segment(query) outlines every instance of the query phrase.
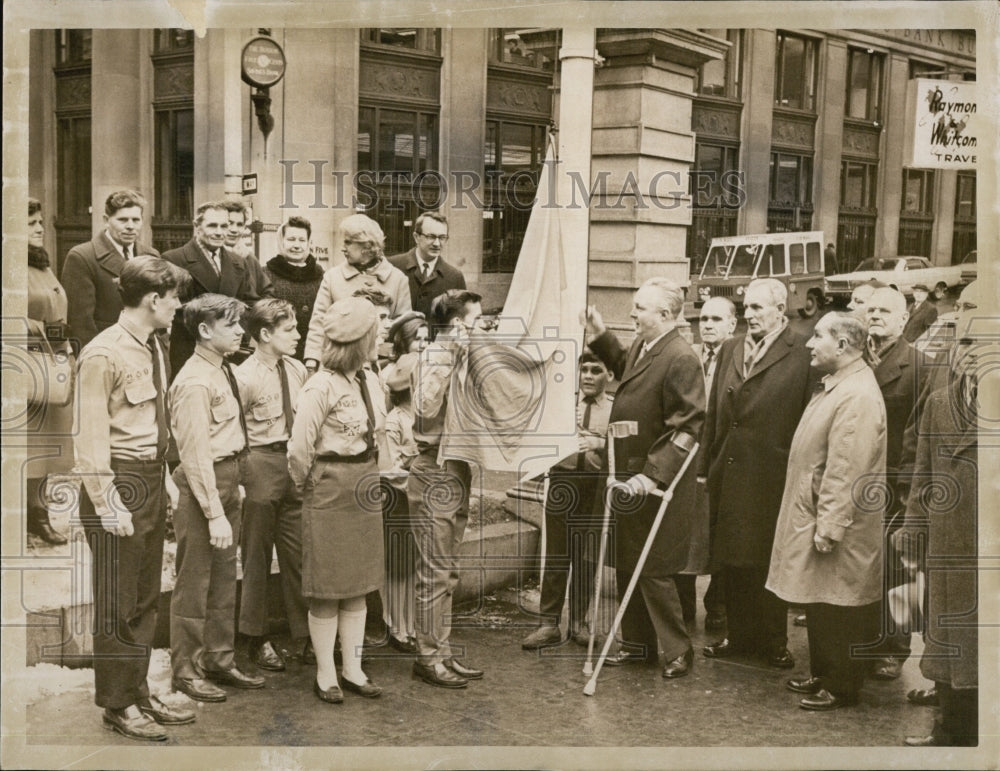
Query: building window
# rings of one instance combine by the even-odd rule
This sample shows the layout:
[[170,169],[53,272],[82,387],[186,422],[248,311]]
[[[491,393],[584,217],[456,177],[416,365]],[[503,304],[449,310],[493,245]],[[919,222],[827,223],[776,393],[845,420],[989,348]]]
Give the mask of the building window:
[[770,197],[768,213],[768,232],[811,231],[813,210],[812,197],[812,160],[811,156],[788,153],[772,153],[770,164]]
[[194,174],[194,109],[169,109],[155,111],[155,129],[156,155],[154,172],[157,186],[154,212],[157,219],[167,222],[187,222],[192,218],[194,210],[193,194]]
[[177,28],[155,29],[154,42],[154,52],[161,53],[193,49],[194,45],[194,31]]
[[722,97],[737,100],[741,98],[742,75],[742,53],[743,31],[734,29],[705,29],[700,31],[718,38],[727,40],[731,45],[722,60],[711,61],[703,65],[697,72],[695,88],[697,94],[701,95]]
[[977,237],[976,233],[977,215],[976,190],[977,184],[976,172],[958,172],[957,178],[954,219],[954,231],[952,247],[952,264],[958,263],[971,251],[977,249]]
[[931,238],[934,219],[934,190],[935,176],[933,170],[903,169],[903,184],[898,242],[898,253],[904,255],[924,256],[929,258],[931,254]]
[[521,33],[528,31],[509,28],[494,28],[489,30],[489,60],[491,65],[498,64],[523,67],[552,73],[555,65],[553,60],[542,52],[529,48],[521,38]]
[[699,141],[696,145],[695,162],[689,177],[690,182],[689,191],[693,202],[692,225],[688,230],[687,243],[687,254],[692,275],[700,274],[712,238],[735,235],[739,202],[732,193],[739,167],[739,147]]
[[91,118],[89,114],[84,116],[58,118],[57,124],[58,166],[57,173],[59,180],[58,211],[59,217],[69,220],[90,218],[91,194]]
[[546,125],[497,119],[487,120],[484,150],[485,194],[482,273],[513,272],[518,258],[537,189],[538,178],[545,155]]
[[815,111],[815,95],[817,79],[818,45],[817,41],[783,32],[778,32],[777,37],[775,74],[775,106],[808,111]]
[[361,30],[361,41],[365,44],[385,46],[437,53],[440,53],[440,29],[434,28],[367,28]]
[[92,57],[92,29],[62,29],[55,31],[57,56],[56,60],[59,65],[69,65],[89,63]]
[[841,166],[840,199],[836,248],[837,265],[827,265],[827,273],[836,273],[852,270],[863,260],[873,256],[875,232],[877,217],[877,191],[878,163],[853,160],[843,160]]
[[849,49],[846,104],[846,117],[874,121],[881,120],[882,76],[884,56],[869,49]]

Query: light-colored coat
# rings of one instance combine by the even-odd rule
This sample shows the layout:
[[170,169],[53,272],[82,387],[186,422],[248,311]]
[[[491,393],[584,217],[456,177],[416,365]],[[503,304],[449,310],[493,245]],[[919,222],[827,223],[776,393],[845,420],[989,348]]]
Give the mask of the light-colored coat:
[[[803,414],[792,441],[788,469],[775,536],[766,588],[785,601],[800,604],[823,603],[841,606],[861,606],[879,601],[882,594],[882,515],[885,502],[886,416],[882,396],[874,375],[861,358],[823,381],[823,390],[814,395]],[[816,532],[836,542],[832,553],[819,553],[813,545]]]

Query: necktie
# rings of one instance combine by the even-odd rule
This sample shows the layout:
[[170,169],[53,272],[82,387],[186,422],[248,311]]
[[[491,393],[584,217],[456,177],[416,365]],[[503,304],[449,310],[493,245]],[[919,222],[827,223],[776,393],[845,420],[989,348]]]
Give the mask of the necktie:
[[[585,431],[590,429],[591,413],[594,402],[593,397],[588,396],[584,398],[585,407],[582,422],[581,429]],[[579,452],[577,458],[577,470],[581,471],[585,469],[586,452]]]
[[292,407],[288,378],[284,360],[279,358],[277,365],[281,387],[283,416],[285,421],[285,429],[290,438],[294,415]]
[[357,372],[357,380],[368,416],[366,428],[366,434],[365,439],[367,448],[374,456],[376,452],[374,441],[374,427],[375,421],[373,409],[369,393],[364,378],[363,371]]
[[422,268],[423,278],[426,282],[430,277],[430,263],[426,262],[422,262]]
[[218,251],[214,251],[210,253],[210,260],[211,264],[217,275],[221,275],[221,266],[219,260],[219,255]]
[[243,410],[242,403],[240,399],[238,386],[232,369],[228,362],[224,361],[222,366],[228,380],[235,399],[237,403],[239,419],[245,442],[243,449],[249,449],[249,440],[245,416]]
[[130,247],[127,245],[123,245],[123,257],[125,261],[130,260],[132,256]]
[[146,344],[152,356],[152,376],[156,390],[155,413],[157,428],[157,446],[156,455],[157,459],[162,459],[166,454],[168,443],[168,421],[167,410],[164,395],[164,385],[163,370],[159,348],[154,331],[149,337]]
[[707,376],[711,368],[711,364],[714,358],[715,353],[713,348],[707,348],[703,365],[704,374]]

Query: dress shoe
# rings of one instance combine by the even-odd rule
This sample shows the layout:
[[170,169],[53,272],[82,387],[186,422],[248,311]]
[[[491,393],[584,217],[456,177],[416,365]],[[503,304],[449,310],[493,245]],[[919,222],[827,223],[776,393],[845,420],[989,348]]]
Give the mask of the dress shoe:
[[63,545],[67,543],[67,538],[53,528],[50,522],[48,511],[41,507],[29,507],[28,511],[27,532],[52,545]]
[[457,659],[445,659],[442,663],[458,676],[463,677],[467,680],[483,680],[483,670],[475,668],[463,663]]
[[821,688],[821,682],[819,678],[813,677],[807,678],[792,678],[787,680],[785,684],[787,689],[796,693],[811,694],[816,694]]
[[620,666],[625,664],[638,663],[645,663],[647,659],[646,655],[638,651],[620,650],[617,652],[609,655],[605,658],[604,665],[609,666]]
[[210,670],[206,671],[206,678],[220,684],[243,689],[259,689],[264,687],[265,681],[264,677],[244,673],[235,666],[233,666],[226,670]]
[[703,655],[708,658],[724,658],[736,655],[741,652],[728,638],[726,638],[708,645],[703,648]]
[[529,634],[522,642],[521,647],[525,650],[537,650],[545,647],[557,645],[562,641],[562,635],[560,630],[557,626],[548,625],[539,627]]
[[727,622],[726,612],[716,611],[707,612],[704,624],[704,628],[708,631],[719,631],[725,629]]
[[150,696],[145,702],[141,702],[137,705],[142,713],[151,718],[161,725],[183,725],[195,722],[197,716],[193,711],[170,706],[164,703],[154,696]]
[[897,657],[888,657],[876,661],[871,677],[876,680],[887,681],[898,679],[900,677],[903,664]]
[[782,648],[774,650],[767,655],[767,662],[769,666],[781,669],[791,669],[795,667],[795,661],[792,655],[787,648]]
[[186,695],[193,700],[204,702],[226,702],[226,692],[203,679],[197,678],[175,678],[172,682],[173,689]]
[[468,687],[468,679],[457,674],[442,663],[438,663],[431,665],[426,665],[414,661],[412,672],[414,678],[422,680],[429,684],[444,688],[455,689]]
[[317,660],[311,638],[307,638],[304,644],[300,657],[302,664],[307,665],[317,665]]
[[367,698],[374,698],[382,695],[382,688],[375,684],[369,679],[363,684],[359,685],[352,682],[345,677],[341,677],[341,682],[343,690],[358,694]]
[[281,655],[273,646],[271,642],[267,640],[257,640],[251,644],[249,652],[249,659],[257,668],[268,671],[284,671],[286,667],[285,661]]
[[799,627],[807,627],[807,619],[806,614],[799,614],[794,617],[793,622],[792,622],[794,626]]
[[401,639],[390,634],[389,643],[391,647],[400,652],[412,655],[417,654],[417,648],[415,640],[412,638]]
[[662,674],[662,678],[673,679],[688,675],[693,665],[694,651],[690,647],[685,653],[665,665]]
[[134,704],[124,709],[105,709],[102,718],[104,727],[131,739],[150,741],[165,741],[168,737],[157,723],[145,714]]
[[313,690],[315,695],[322,701],[333,704],[339,704],[344,702],[343,693],[340,687],[336,685],[331,686],[326,689],[321,689],[317,681],[314,680]]
[[[573,642],[578,645],[585,648],[589,647],[589,632],[575,632],[572,637]],[[595,648],[597,645],[597,639],[595,636]]]
[[920,706],[938,706],[938,694],[935,687],[927,689],[913,689],[908,692],[906,696],[907,700],[912,704]]
[[825,689],[821,688],[814,695],[806,697],[800,700],[800,706],[804,709],[815,711],[829,711],[848,706],[853,706],[857,704],[857,697],[852,698],[840,697],[836,696]]

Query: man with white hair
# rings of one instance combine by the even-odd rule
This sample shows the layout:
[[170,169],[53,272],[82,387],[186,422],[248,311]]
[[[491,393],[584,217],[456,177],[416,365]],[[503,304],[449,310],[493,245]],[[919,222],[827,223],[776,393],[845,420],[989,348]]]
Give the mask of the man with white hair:
[[743,301],[749,331],[722,344],[708,406],[699,476],[706,477],[711,521],[710,570],[723,576],[728,636],[703,648],[705,657],[722,658],[737,655],[763,656],[772,667],[791,668],[795,662],[787,648],[787,605],[764,588],[793,436],[817,378],[811,372],[809,355],[802,338],[790,330],[785,314],[787,290],[779,280],[767,278],[750,282]]
[[394,318],[412,309],[408,277],[383,256],[385,236],[379,224],[364,214],[355,214],[347,217],[339,224],[338,235],[346,261],[327,269],[317,294],[304,349],[304,361],[310,372],[315,372],[319,363],[323,340],[322,320],[329,306],[338,300],[353,296],[361,289],[378,290],[392,298],[390,316]]

